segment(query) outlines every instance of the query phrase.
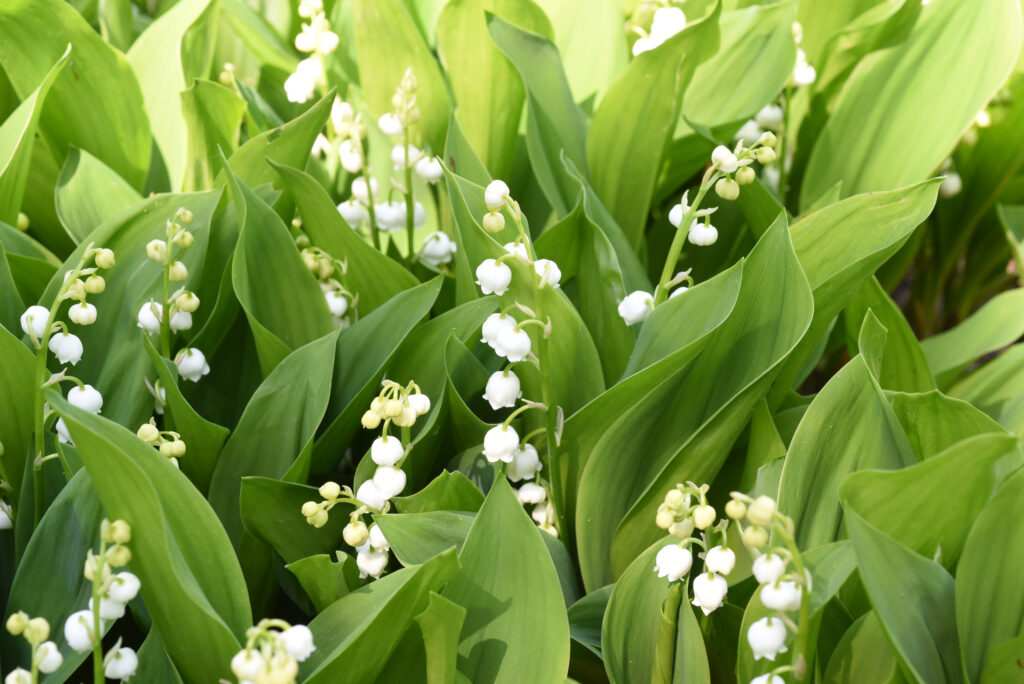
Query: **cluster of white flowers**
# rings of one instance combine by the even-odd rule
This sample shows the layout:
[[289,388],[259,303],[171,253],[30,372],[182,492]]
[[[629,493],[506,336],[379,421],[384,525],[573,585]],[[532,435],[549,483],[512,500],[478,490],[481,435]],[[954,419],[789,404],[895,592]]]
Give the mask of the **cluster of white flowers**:
[[755,146],[765,131],[771,131],[776,134],[782,130],[784,121],[784,110],[779,104],[767,104],[758,111],[754,118],[750,119],[736,132],[735,139],[747,146]]
[[246,646],[231,659],[231,670],[241,684],[295,684],[299,671],[299,663],[305,661],[316,649],[312,632],[306,625],[291,625],[283,620],[265,619],[246,631]]
[[288,76],[284,84],[284,88],[288,101],[296,103],[304,103],[313,98],[318,88],[326,85],[326,77],[323,58],[336,50],[339,44],[339,37],[333,32],[324,12],[322,0],[301,0],[298,10],[300,17],[310,20],[302,23],[300,32],[295,39],[295,48],[304,53],[312,53],[309,57],[298,62],[295,72]]
[[[93,583],[92,597],[89,601],[87,609],[78,611],[68,617],[64,626],[64,636],[69,646],[77,652],[96,651],[108,622],[117,620],[124,616],[127,604],[136,597],[141,587],[140,579],[131,572],[124,571],[114,574],[111,569],[127,565],[131,559],[131,553],[127,546],[131,539],[131,528],[128,523],[122,520],[109,521],[104,519],[101,525],[101,544],[99,553],[95,554],[89,549],[84,569],[84,577]],[[133,676],[138,666],[138,659],[135,651],[128,647],[122,647],[120,638],[102,659],[106,678],[124,680]]]
[[137,436],[149,445],[154,447],[176,467],[180,467],[178,459],[186,454],[186,445],[179,433],[172,431],[162,431],[157,428],[154,420],[150,418],[150,421],[141,425],[137,431]]
[[649,33],[637,26],[633,29],[641,36],[634,42],[631,53],[635,56],[654,49],[686,28],[687,22],[684,12],[679,8],[668,3],[655,11]]
[[296,244],[301,247],[301,256],[306,266],[318,279],[328,307],[335,325],[346,329],[351,323],[349,316],[350,310],[354,319],[358,302],[358,294],[350,291],[345,285],[348,267],[347,261],[339,261],[323,250],[309,245],[309,238],[303,235],[296,238]]
[[38,673],[49,674],[60,668],[63,663],[63,657],[54,641],[49,640],[50,624],[45,618],[39,617],[31,618],[24,611],[19,611],[9,616],[6,625],[8,632],[14,636],[23,636],[30,645],[31,671],[19,667],[11,671],[4,679],[5,684],[35,684],[38,680]]
[[[654,570],[660,577],[666,577],[671,582],[682,579],[689,573],[693,562],[693,556],[689,547],[695,544],[707,549],[703,555],[704,567],[703,572],[695,577],[692,584],[693,594],[692,604],[700,608],[706,616],[722,606],[728,590],[727,576],[733,571],[736,559],[735,554],[727,545],[726,530],[729,522],[723,519],[716,525],[717,512],[707,503],[706,494],[709,485],[696,486],[692,481],[668,491],[656,514],[656,524],[681,541],[664,546],[657,554]],[[702,535],[699,539],[690,536],[698,529]],[[719,543],[712,545],[712,541],[717,539]]]

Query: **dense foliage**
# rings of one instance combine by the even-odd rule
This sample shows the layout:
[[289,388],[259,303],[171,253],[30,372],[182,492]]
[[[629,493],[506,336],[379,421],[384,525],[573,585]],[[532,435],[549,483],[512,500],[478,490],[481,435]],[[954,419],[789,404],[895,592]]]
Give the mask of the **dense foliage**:
[[0,0],[0,510],[0,665],[8,684],[116,679],[143,682],[752,682],[995,683],[1024,681],[1024,287],[1024,72],[1021,5],[1015,0]]

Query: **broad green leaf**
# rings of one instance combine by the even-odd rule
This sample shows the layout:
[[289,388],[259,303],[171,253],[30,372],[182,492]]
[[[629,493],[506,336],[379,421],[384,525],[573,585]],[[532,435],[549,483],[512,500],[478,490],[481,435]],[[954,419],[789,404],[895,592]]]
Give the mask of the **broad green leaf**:
[[105,163],[137,189],[143,186],[149,166],[151,150],[150,130],[139,85],[128,62],[120,52],[106,43],[70,5],[60,0],[11,0],[0,6],[0,62],[20,99],[27,98],[71,43],[74,65],[56,80],[47,98],[40,125],[44,138],[53,146],[58,166],[70,145],[86,150]]
[[843,523],[839,494],[840,484],[849,473],[864,469],[893,469],[913,464],[916,459],[907,439],[887,400],[861,357],[857,356],[835,375],[818,394],[804,415],[790,445],[783,468],[779,496],[779,507],[796,522],[796,542],[801,549],[811,549],[839,538]]
[[8,329],[0,327],[0,356],[4,361],[0,366],[0,438],[3,444],[3,451],[0,455],[1,477],[12,485],[13,491],[21,491],[22,477],[32,449],[34,431],[33,426],[33,412],[35,389],[34,371],[36,359],[34,355]]
[[454,552],[450,550],[421,565],[399,570],[342,597],[309,623],[317,649],[301,667],[302,681],[312,684],[343,681],[372,681],[382,671],[408,625],[426,607],[431,592],[436,591],[458,571],[459,563]]
[[221,25],[229,28],[249,50],[262,66],[272,66],[288,72],[293,71],[298,60],[293,54],[288,45],[284,43],[268,19],[256,9],[241,0],[221,0]]
[[611,594],[616,585],[612,584],[597,589],[578,600],[569,607],[567,612],[570,625],[570,635],[573,640],[584,646],[591,652],[600,657],[602,649],[602,626]]
[[187,131],[187,153],[185,157],[183,182],[185,189],[199,189],[213,186],[215,177],[220,166],[219,154],[230,155],[238,146],[239,129],[246,107],[245,101],[233,91],[218,83],[196,78],[189,87],[180,93],[180,105]]
[[333,562],[328,554],[313,555],[285,565],[286,569],[293,574],[312,601],[317,611],[322,612],[334,602],[362,585],[362,581],[359,577],[359,571],[353,558],[341,552],[337,552],[338,562]]
[[402,497],[396,497],[393,501],[399,513],[416,513],[441,510],[477,512],[484,501],[484,496],[478,488],[459,471],[451,472],[444,470],[421,491]]
[[[311,448],[313,438],[326,409],[331,388],[331,369],[337,338],[334,332],[291,353],[270,373],[250,400],[237,426],[221,452],[210,485],[210,503],[221,519],[230,538],[237,543],[242,527],[239,505],[239,499],[243,476],[285,477],[301,454]],[[294,477],[303,481],[308,473],[308,464],[300,463]],[[312,550],[302,555],[309,555],[319,550]]]
[[972,362],[984,355],[1010,345],[1024,335],[1024,288],[1018,288],[1001,293],[987,302],[980,309],[954,328],[927,339],[921,345],[941,387],[947,386]]
[[294,563],[309,556],[332,553],[342,544],[341,531],[349,521],[348,516],[352,509],[350,505],[337,505],[332,509],[327,523],[322,528],[316,528],[308,524],[300,511],[304,502],[313,500],[318,502],[322,500],[315,487],[277,480],[268,477],[246,476],[240,479],[241,493],[239,503],[242,523],[250,534],[274,548],[286,563]]
[[1019,662],[1024,652],[1024,634],[999,643],[989,649],[987,661],[980,677],[981,684],[996,684],[1004,682],[1012,682],[1020,684],[1022,677],[1022,668]]
[[984,433],[1003,433],[1004,429],[991,418],[967,402],[945,396],[936,390],[922,394],[911,394],[897,393],[892,398],[893,411],[900,422],[918,459],[922,460],[932,457],[964,439]]
[[231,265],[233,289],[248,319],[253,332],[263,374],[267,376],[290,351],[332,331],[332,320],[319,284],[304,263],[284,223],[273,210],[233,176],[229,185],[241,228]]
[[[843,180],[842,192],[845,196],[900,186],[921,180],[940,165],[979,111],[1006,81],[1020,51],[1022,31],[1020,5],[1014,0],[996,0],[984,3],[939,2],[925,7],[910,36],[901,44],[869,54],[854,69],[832,114],[818,138],[809,159],[800,198],[802,207],[809,205],[838,180]],[[962,82],[966,85],[951,99],[933,86],[937,82]]]
[[587,151],[594,187],[633,245],[639,245],[643,237],[645,220],[655,185],[658,168],[666,145],[670,138],[681,107],[684,92],[698,66],[718,51],[721,3],[717,1],[709,17],[688,25],[686,29],[664,43],[657,49],[646,52],[635,58],[610,88],[596,112],[587,137]]
[[949,395],[967,401],[998,421],[1003,427],[1019,435],[1024,435],[1024,398],[1017,388],[1024,379],[1024,345],[1019,344],[1012,347],[995,359],[969,375],[949,389]]
[[240,649],[239,640],[252,621],[242,573],[223,528],[206,501],[178,469],[134,434],[101,417],[70,406],[53,391],[47,399],[66,422],[108,518],[125,520],[132,526],[132,570],[142,581],[141,595],[175,665],[187,680],[200,680],[215,676],[228,676],[230,658]]
[[999,217],[1014,255],[1017,264],[1018,272],[1024,272],[1024,206],[1004,205],[999,205],[998,210]]
[[1024,613],[1024,585],[1019,580],[1020,556],[1024,541],[1024,472],[1019,470],[1005,481],[976,519],[966,542],[956,576],[956,623],[961,636],[960,653],[963,659],[965,672],[970,681],[977,681],[984,670],[995,665],[993,648],[1024,633],[1021,617]]
[[459,557],[461,569],[449,582],[442,595],[467,609],[459,651],[459,671],[474,682],[564,681],[569,663],[569,627],[556,573],[538,529],[527,515],[505,479],[500,479],[493,487],[476,517]]
[[70,44],[67,49],[46,74],[39,85],[31,93],[0,125],[0,220],[13,225],[17,220],[26,184],[38,125],[49,90],[68,63],[71,50]]
[[525,96],[524,87],[514,67],[497,48],[488,35],[485,11],[489,11],[524,29],[551,38],[551,25],[544,13],[532,0],[453,0],[445,5],[438,19],[438,45],[452,89],[461,130],[493,177],[506,178],[511,170]]
[[297,169],[280,165],[270,162],[280,176],[284,189],[293,199],[303,220],[303,229],[313,244],[337,259],[347,262],[348,268],[345,278],[347,286],[358,298],[358,312],[364,316],[388,301],[395,295],[418,284],[418,280],[402,266],[363,240],[344,220],[323,188],[309,175]]
[[133,204],[141,201],[142,197],[132,186],[109,167],[88,152],[71,146],[55,188],[55,207],[61,223],[76,243],[83,241],[96,227]]
[[412,673],[420,674],[419,680],[432,684],[443,684],[458,681],[456,668],[459,638],[466,612],[463,608],[432,591],[427,608],[415,618],[415,623],[408,628],[400,643],[390,658],[386,668],[376,680],[376,684],[405,684]]
[[[864,520],[909,548],[950,568],[955,567],[971,525],[1001,481],[1007,468],[1019,467],[1022,459],[1013,436],[988,433],[964,440],[922,463],[897,471],[864,471],[853,473],[842,482],[840,494],[844,509],[856,511]],[[951,497],[936,496],[951,482],[956,482],[956,495]]]
[[401,0],[352,0],[352,28],[354,33],[360,80],[366,102],[374,118],[392,110],[391,99],[399,85],[406,70],[411,68],[418,81],[417,103],[421,116],[418,126],[425,142],[435,151],[442,151],[450,110],[445,83],[438,64]]
[[138,651],[139,667],[134,676],[140,680],[155,684],[182,684],[182,679],[166,651],[156,628],[152,628],[149,632]]
[[885,631],[906,669],[908,675],[921,684],[944,682],[955,684],[963,681],[957,643],[957,626],[953,608],[955,582],[950,574],[938,564],[912,551],[875,528],[852,509],[846,509],[845,521],[856,553],[859,575]]
[[876,684],[903,684],[907,681],[903,676],[899,661],[884,631],[875,611],[869,611],[855,622],[843,636],[828,662],[823,681],[827,684],[855,684],[861,682],[872,682]]
[[462,511],[434,511],[419,513],[404,513],[374,516],[396,557],[405,566],[419,565],[449,548],[454,546],[458,552],[462,549],[475,517],[473,513]]
[[161,153],[169,178],[171,191],[183,188],[188,157],[188,127],[182,105],[181,92],[192,88],[194,79],[206,76],[211,64],[213,45],[212,38],[218,15],[218,0],[182,0],[155,21],[141,34],[128,51],[127,57],[138,79],[153,133],[154,140]]

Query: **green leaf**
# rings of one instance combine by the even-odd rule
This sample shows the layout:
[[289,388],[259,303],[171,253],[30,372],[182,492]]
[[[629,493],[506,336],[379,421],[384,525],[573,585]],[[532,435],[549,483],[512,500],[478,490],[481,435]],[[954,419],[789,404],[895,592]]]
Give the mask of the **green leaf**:
[[304,264],[286,226],[277,214],[233,175],[229,185],[241,228],[231,267],[233,289],[248,319],[253,332],[263,374],[268,376],[289,352],[330,332],[333,327],[327,304],[317,281]]
[[0,61],[18,97],[25,100],[71,43],[74,65],[53,83],[40,124],[43,136],[52,146],[58,165],[71,144],[89,152],[105,163],[137,189],[141,189],[148,171],[151,151],[151,139],[141,91],[128,62],[120,52],[106,43],[70,5],[60,0],[12,0],[0,6]]
[[338,562],[332,562],[328,554],[313,555],[285,565],[288,570],[296,577],[318,612],[322,612],[334,602],[362,585],[355,561],[351,556],[338,552]]
[[462,568],[449,582],[441,594],[467,609],[459,651],[459,670],[473,682],[564,681],[569,663],[569,626],[556,572],[538,530],[525,512],[505,479],[500,479],[493,487],[476,517],[459,557]]
[[1015,258],[1019,272],[1024,272],[1024,206],[998,205],[998,214]]
[[1024,435],[1024,396],[1016,389],[1024,377],[1024,345],[1019,344],[1012,347],[997,358],[972,373],[948,390],[951,396],[967,401],[998,421],[1005,428],[1019,435]]
[[183,186],[187,189],[213,187],[216,171],[220,166],[219,154],[232,154],[238,146],[239,127],[246,109],[246,103],[238,94],[222,85],[211,81],[196,79],[189,88],[182,91],[180,95],[182,112],[187,131],[187,152],[184,164]]
[[222,13],[220,17],[222,25],[230,28],[231,32],[245,45],[261,66],[272,66],[287,72],[293,71],[298,61],[288,46],[281,39],[271,22],[256,9],[239,0],[220,0]]
[[961,638],[960,653],[963,659],[965,672],[969,680],[977,681],[982,672],[997,665],[992,649],[1022,634],[1021,616],[1024,612],[1024,586],[1019,581],[1020,555],[1024,538],[1024,471],[1018,471],[1005,481],[976,519],[966,542],[956,576],[956,622]]
[[347,262],[346,285],[358,298],[358,311],[364,316],[380,306],[399,293],[418,284],[418,280],[401,265],[367,243],[345,222],[322,186],[307,174],[297,169],[270,162],[281,179],[284,189],[293,199],[303,220],[303,229],[313,244],[337,259]]
[[141,647],[138,651],[139,666],[134,676],[140,680],[155,684],[182,684],[181,677],[165,650],[157,629],[153,628],[149,632]]
[[918,460],[930,458],[963,439],[985,433],[1003,433],[1004,429],[992,419],[967,402],[948,397],[936,391],[922,394],[909,394],[897,393],[892,398],[893,411],[905,431]]
[[[308,474],[308,463],[294,464],[311,446],[314,435],[326,409],[331,388],[331,369],[337,338],[334,332],[289,354],[263,381],[247,405],[237,426],[225,445],[210,483],[210,503],[221,519],[230,538],[237,543],[242,527],[239,499],[243,476],[257,475],[272,478],[304,479]],[[309,555],[317,551],[309,551],[301,555]],[[293,464],[298,470],[292,474]]]
[[41,114],[49,90],[68,62],[71,49],[70,44],[63,54],[46,74],[42,81],[18,107],[5,118],[0,128],[0,220],[13,225],[17,220],[27,182],[33,147]]
[[401,0],[352,0],[352,27],[355,38],[360,80],[367,105],[375,118],[392,110],[391,100],[407,69],[411,68],[418,81],[417,103],[421,116],[419,127],[427,144],[435,151],[442,151],[450,110],[445,83],[438,64]]
[[[802,207],[808,206],[837,181],[843,180],[842,192],[846,196],[905,185],[923,179],[942,163],[977,113],[1006,81],[1020,51],[1022,30],[1019,4],[1013,0],[999,0],[986,3],[939,3],[926,7],[907,39],[896,46],[870,54],[858,63],[845,85],[839,101],[820,134],[808,160],[800,200]],[[952,99],[933,86],[938,81],[965,83]]]
[[5,328],[0,327],[0,356],[4,361],[0,366],[0,432],[4,449],[0,455],[1,477],[10,483],[15,492],[21,491],[22,477],[25,470],[25,463],[30,457],[34,432],[33,423],[33,410],[35,399],[35,382],[34,378],[35,356]]
[[1024,333],[1024,288],[1018,288],[998,294],[968,318],[955,327],[925,340],[921,345],[941,387],[949,386],[968,365],[983,355],[1003,348],[1018,340]]
[[430,512],[380,515],[374,517],[396,557],[405,567],[421,564],[454,546],[457,551],[461,551],[474,520],[474,514],[463,511],[434,511]]
[[218,12],[218,0],[183,0],[164,13],[141,34],[128,51],[127,57],[138,79],[153,133],[154,140],[161,153],[169,177],[171,190],[183,188],[188,157],[188,127],[182,105],[181,92],[192,88],[194,79],[206,76],[211,64],[213,48],[213,30],[216,25]]
[[382,671],[409,624],[426,607],[431,592],[436,591],[458,570],[459,564],[453,549],[421,565],[403,569],[382,578],[339,599],[309,623],[317,649],[301,667],[301,679],[308,684],[343,681],[372,681]]
[[688,25],[686,29],[665,42],[656,50],[648,51],[635,58],[611,87],[596,112],[587,139],[587,153],[595,189],[634,246],[639,245],[643,236],[645,220],[654,190],[658,168],[678,116],[684,92],[699,64],[717,52],[719,45],[718,23],[721,12],[721,3],[717,1],[709,17]]
[[142,597],[174,663],[187,680],[200,680],[215,676],[228,676],[230,659],[240,649],[239,639],[250,625],[252,619],[242,574],[228,538],[211,508],[185,476],[166,459],[132,433],[106,419],[73,407],[52,391],[46,398],[66,422],[108,518],[125,520],[132,526],[132,570],[142,581]]
[[316,528],[308,524],[301,512],[302,504],[310,500],[321,501],[316,487],[282,481],[266,477],[246,476],[241,478],[239,504],[241,520],[248,532],[261,541],[273,547],[286,563],[294,563],[309,556],[331,553],[339,547],[343,528],[348,522],[348,514],[353,508],[349,505],[339,505],[334,507],[327,523],[322,528]]
[[796,430],[787,454],[780,483],[779,507],[796,522],[796,542],[801,549],[811,549],[839,538],[843,520],[839,496],[839,486],[847,474],[864,469],[894,469],[912,464],[916,460],[908,441],[888,402],[862,358],[858,355],[830,380],[812,402]]
[[474,512],[478,511],[484,500],[483,494],[471,481],[458,471],[452,472],[444,470],[422,490],[413,494],[392,499],[399,513],[418,513],[432,511],[461,511]]
[[100,224],[134,204],[142,200],[142,196],[125,180],[101,161],[86,151],[71,146],[55,188],[55,207],[62,225],[76,243],[80,243]]
[[1022,681],[1022,668],[1019,662],[1024,652],[1024,634],[1012,639],[997,644],[989,649],[987,661],[980,680],[982,684],[996,684],[1002,682],[1014,682],[1018,684]]
[[458,111],[458,117],[462,132],[493,177],[506,179],[511,171],[525,96],[524,88],[515,68],[496,47],[488,35],[485,14],[487,10],[526,30],[549,37],[552,33],[551,25],[544,13],[532,0],[454,0],[445,5],[438,19],[438,48],[447,68],[447,73]]
[[830,658],[824,676],[824,681],[828,684],[854,684],[860,682],[872,682],[878,684],[903,684],[907,681],[903,676],[899,661],[875,611],[870,611],[858,619],[845,633]]
[[572,604],[568,609],[568,617],[570,625],[570,636],[576,642],[583,645],[591,652],[600,657],[602,652],[602,626],[611,594],[616,585],[607,585],[589,593]]

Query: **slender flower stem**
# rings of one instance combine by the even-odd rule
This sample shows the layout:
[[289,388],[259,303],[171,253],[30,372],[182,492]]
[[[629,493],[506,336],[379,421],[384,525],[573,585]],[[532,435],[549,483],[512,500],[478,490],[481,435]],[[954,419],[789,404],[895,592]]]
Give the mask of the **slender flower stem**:
[[170,314],[168,303],[169,295],[170,270],[173,252],[172,243],[168,238],[168,247],[165,261],[163,265],[162,286],[162,293],[160,329],[161,350],[164,357],[170,359],[171,355],[169,322]]
[[373,245],[377,250],[381,250],[381,244],[375,212],[374,197],[372,186],[372,180],[365,159],[362,168],[362,175],[365,182],[368,202],[367,203],[367,209],[369,218],[370,230]]
[[94,684],[103,684],[105,680],[103,669],[102,626],[100,615],[101,591],[103,579],[103,567],[105,567],[106,543],[101,540],[100,551],[96,565],[101,566],[93,568],[92,610],[93,622],[93,674]]
[[794,537],[789,528],[777,529],[791,555],[791,560],[801,580],[801,599],[798,622],[799,626],[794,643],[792,659],[794,675],[798,681],[803,681],[808,673],[809,657],[808,658],[810,623],[810,610],[811,588],[807,582],[807,573],[799,550],[796,545]]
[[415,220],[415,207],[413,198],[412,179],[412,170],[409,153],[410,145],[409,127],[407,124],[403,129],[404,181],[405,189],[407,242],[407,261],[411,267],[415,259],[414,244]]
[[793,94],[793,88],[791,84],[786,85],[782,124],[778,136],[780,173],[779,180],[779,196],[781,205],[785,208],[787,195],[788,175],[787,163],[789,150],[788,149],[791,145],[789,132],[790,116]]
[[668,295],[667,283],[671,280],[674,274],[692,223],[703,199],[719,176],[717,169],[713,165],[705,174],[697,194],[677,229],[669,250],[655,293],[654,304],[656,306],[665,301]]

